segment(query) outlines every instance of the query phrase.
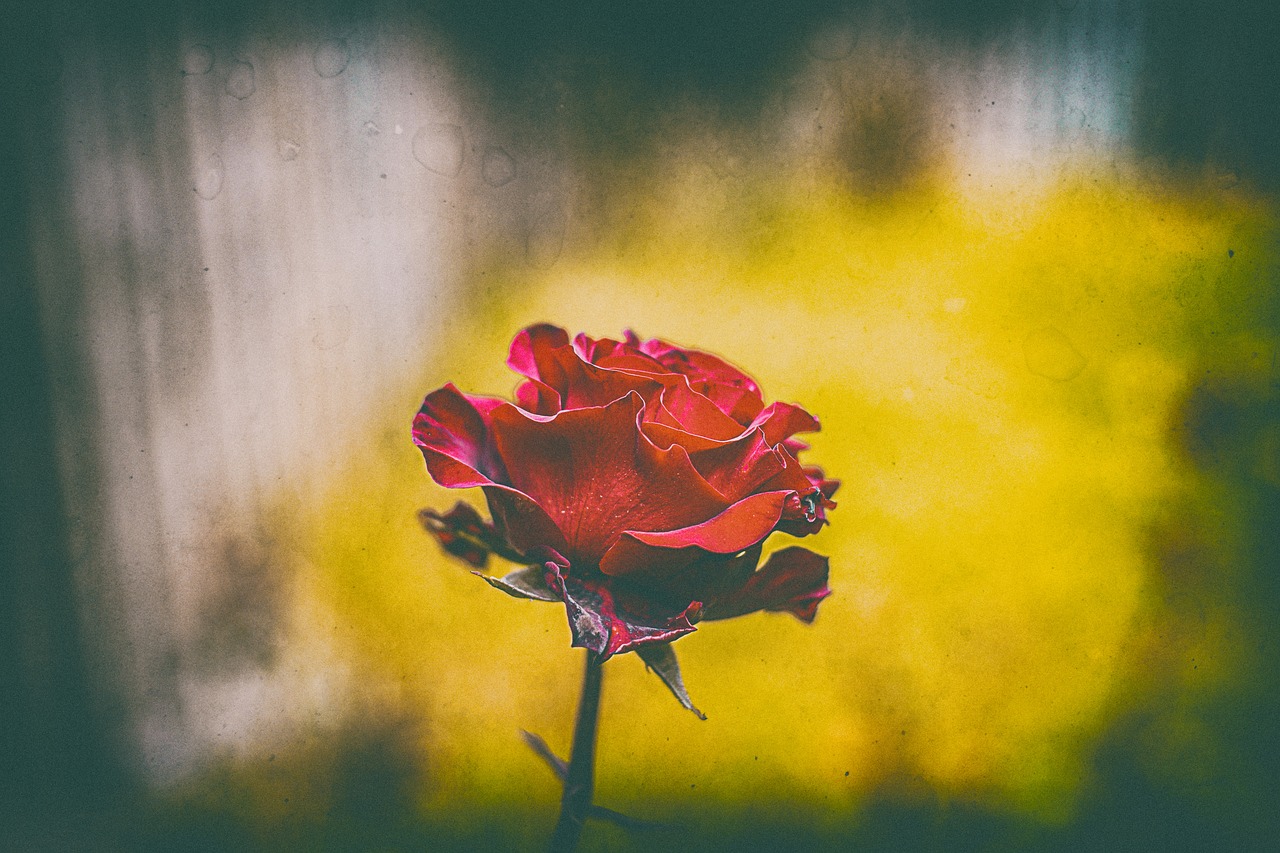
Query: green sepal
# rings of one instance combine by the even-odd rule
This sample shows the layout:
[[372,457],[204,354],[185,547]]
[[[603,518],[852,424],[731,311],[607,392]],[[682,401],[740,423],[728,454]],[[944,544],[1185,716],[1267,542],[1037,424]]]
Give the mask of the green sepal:
[[477,572],[472,572],[494,587],[514,597],[544,601],[559,602],[563,600],[545,582],[545,569],[540,565],[534,565],[513,571],[502,577],[496,577]]

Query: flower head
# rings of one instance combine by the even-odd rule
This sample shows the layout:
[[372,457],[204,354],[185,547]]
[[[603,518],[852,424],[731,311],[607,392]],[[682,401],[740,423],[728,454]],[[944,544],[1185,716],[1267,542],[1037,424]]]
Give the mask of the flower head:
[[797,461],[806,445],[794,436],[819,429],[818,420],[797,405],[765,402],[758,385],[751,377],[714,355],[627,333],[622,341],[569,336],[559,327],[535,324],[517,334],[506,363],[523,378],[512,401],[464,394],[450,384],[428,395],[414,421],[413,434],[434,480],[447,488],[482,488],[493,520],[489,523],[464,504],[443,515],[424,510],[423,520],[449,552],[481,567],[491,552],[528,566],[503,578],[485,576],[490,583],[514,595],[564,602],[574,643],[604,657],[670,641],[692,631],[697,620],[727,618],[763,609],[786,611],[810,622],[827,589],[827,559],[800,547],[783,548],[758,568],[764,540],[775,530],[801,537],[821,529],[838,483]]

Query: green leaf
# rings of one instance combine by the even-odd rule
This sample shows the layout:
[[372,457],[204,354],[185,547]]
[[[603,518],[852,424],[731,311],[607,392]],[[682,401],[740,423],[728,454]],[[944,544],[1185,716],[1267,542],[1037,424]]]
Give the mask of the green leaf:
[[514,597],[544,601],[559,602],[562,598],[548,587],[544,579],[545,570],[540,564],[516,570],[500,578],[477,572],[472,572],[492,586]]
[[670,643],[642,645],[635,650],[647,667],[663,681],[683,707],[695,714],[699,719],[706,720],[706,716],[693,705],[684,684],[677,659]]

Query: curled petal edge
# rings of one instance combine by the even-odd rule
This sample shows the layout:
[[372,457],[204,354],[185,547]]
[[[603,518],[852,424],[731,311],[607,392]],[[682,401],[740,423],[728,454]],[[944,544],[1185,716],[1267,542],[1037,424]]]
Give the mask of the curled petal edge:
[[755,494],[737,502],[706,522],[675,530],[660,532],[626,531],[601,559],[600,570],[607,575],[620,576],[671,558],[678,552],[685,552],[690,561],[700,553],[730,554],[748,548],[764,539],[778,523],[788,502],[796,494],[790,490]]

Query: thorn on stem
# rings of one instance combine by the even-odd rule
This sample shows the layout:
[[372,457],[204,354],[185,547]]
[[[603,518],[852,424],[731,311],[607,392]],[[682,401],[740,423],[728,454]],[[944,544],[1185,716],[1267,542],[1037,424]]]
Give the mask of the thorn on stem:
[[544,739],[537,735],[524,730],[520,730],[521,735],[527,744],[539,757],[543,759],[561,781],[563,783],[567,775],[569,764],[554,753]]
[[[633,818],[603,806],[591,805],[585,817],[611,823],[622,828],[641,831],[668,828],[665,824]],[[563,783],[567,775],[568,766],[566,762],[555,754],[543,738],[536,734],[520,729],[520,734],[526,743],[550,768]]]

